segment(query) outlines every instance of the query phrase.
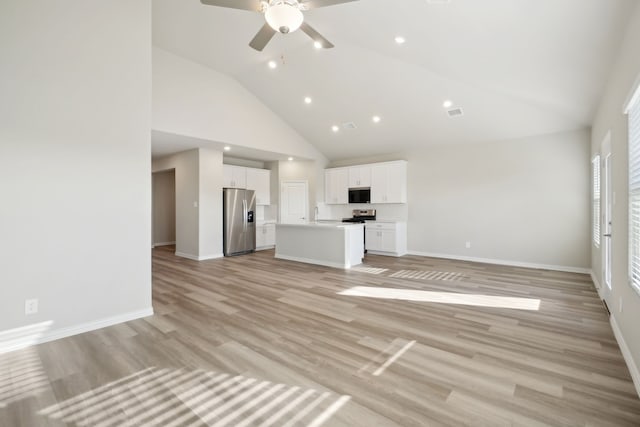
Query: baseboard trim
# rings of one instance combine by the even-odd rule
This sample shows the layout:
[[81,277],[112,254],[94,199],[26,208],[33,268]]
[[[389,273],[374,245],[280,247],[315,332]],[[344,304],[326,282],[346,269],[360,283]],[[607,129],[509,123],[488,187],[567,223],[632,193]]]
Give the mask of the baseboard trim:
[[185,258],[196,261],[201,261],[215,259],[222,258],[225,256],[222,254],[217,254],[205,256],[197,256],[180,252],[173,253],[177,256]]
[[394,252],[388,252],[372,250],[367,250],[367,254],[386,256],[396,257],[400,257],[405,255],[407,254],[406,252],[402,253]]
[[428,257],[449,259],[456,260],[475,262],[490,264],[518,267],[538,269],[585,274],[590,274],[591,270],[587,268],[542,264],[495,259],[463,256],[422,252],[409,250],[408,254],[412,255]]
[[221,252],[220,254],[216,254],[212,255],[198,257],[198,260],[201,261],[215,259],[223,258],[224,256]]
[[173,242],[162,242],[154,243],[153,245],[154,247],[161,246],[165,246],[172,245],[176,244],[176,241],[171,241]]
[[602,286],[600,282],[592,270],[590,273],[590,276],[593,282],[597,292],[600,298],[602,299]]
[[342,269],[349,268],[341,264],[324,261],[322,261],[300,257],[296,257],[284,255],[281,255],[276,253],[274,258],[286,260],[291,261],[320,265],[335,268]]
[[629,348],[625,341],[622,333],[613,314],[610,317],[610,323],[612,327],[614,334],[619,346],[630,373],[637,393],[640,398],[640,373]]
[[197,256],[181,252],[176,251],[174,254],[179,257],[185,258],[196,261],[200,261],[199,260]]
[[39,324],[22,327],[0,332],[0,354],[25,348],[34,345],[40,344],[99,329],[153,315],[154,314],[153,307],[149,308],[80,324],[63,328],[50,330],[48,329],[54,322],[43,322]]

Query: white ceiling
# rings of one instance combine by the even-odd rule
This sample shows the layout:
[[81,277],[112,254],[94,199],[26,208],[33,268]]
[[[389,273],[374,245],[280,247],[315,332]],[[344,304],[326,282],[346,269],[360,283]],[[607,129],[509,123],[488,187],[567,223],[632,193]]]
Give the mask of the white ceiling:
[[[362,0],[305,12],[305,20],[336,45],[335,49],[315,50],[310,38],[300,31],[285,35],[276,34],[262,53],[251,49],[247,44],[264,22],[262,14],[202,5],[199,0],[153,0],[153,42],[156,46],[233,76],[331,160],[398,152],[432,144],[455,144],[510,139],[589,127],[631,11],[637,4],[637,0],[453,0],[448,4],[431,4],[426,0]],[[464,116],[452,120],[441,105],[446,98],[464,109]],[[330,126],[354,121],[358,129],[333,133]],[[272,71],[266,65],[271,58],[279,61],[280,67]],[[400,46],[394,42],[395,35],[402,35],[408,41]],[[312,105],[304,105],[304,96],[313,97]],[[377,125],[372,122],[373,114],[383,118]]]

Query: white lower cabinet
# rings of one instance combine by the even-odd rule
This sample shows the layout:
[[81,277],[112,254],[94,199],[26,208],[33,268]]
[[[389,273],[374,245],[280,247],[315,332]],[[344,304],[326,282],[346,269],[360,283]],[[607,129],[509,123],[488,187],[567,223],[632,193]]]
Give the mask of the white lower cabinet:
[[275,224],[271,223],[266,224],[256,225],[256,250],[261,250],[273,248],[275,245]]
[[406,223],[402,222],[384,222],[372,221],[365,224],[365,247],[369,253],[382,255],[397,256],[401,256],[407,254],[407,244]]

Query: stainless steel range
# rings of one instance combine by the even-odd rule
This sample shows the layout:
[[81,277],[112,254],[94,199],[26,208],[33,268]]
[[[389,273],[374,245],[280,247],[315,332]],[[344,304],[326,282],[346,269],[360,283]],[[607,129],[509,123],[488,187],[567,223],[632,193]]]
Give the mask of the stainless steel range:
[[359,223],[364,223],[368,220],[376,220],[376,209],[365,209],[367,210],[354,209],[352,212],[352,218],[343,218],[342,222]]

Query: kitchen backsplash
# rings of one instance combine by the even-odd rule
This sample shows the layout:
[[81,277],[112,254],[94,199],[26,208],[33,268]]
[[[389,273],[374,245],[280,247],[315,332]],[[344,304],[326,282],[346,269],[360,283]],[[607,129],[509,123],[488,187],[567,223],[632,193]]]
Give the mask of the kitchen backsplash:
[[408,217],[408,208],[407,204],[349,204],[347,205],[324,205],[322,211],[326,212],[326,216],[321,214],[318,218],[325,219],[339,219],[351,217],[353,209],[376,209],[376,215],[378,220],[389,220],[406,222]]
[[261,222],[268,221],[277,221],[278,212],[277,205],[256,205],[256,220]]

